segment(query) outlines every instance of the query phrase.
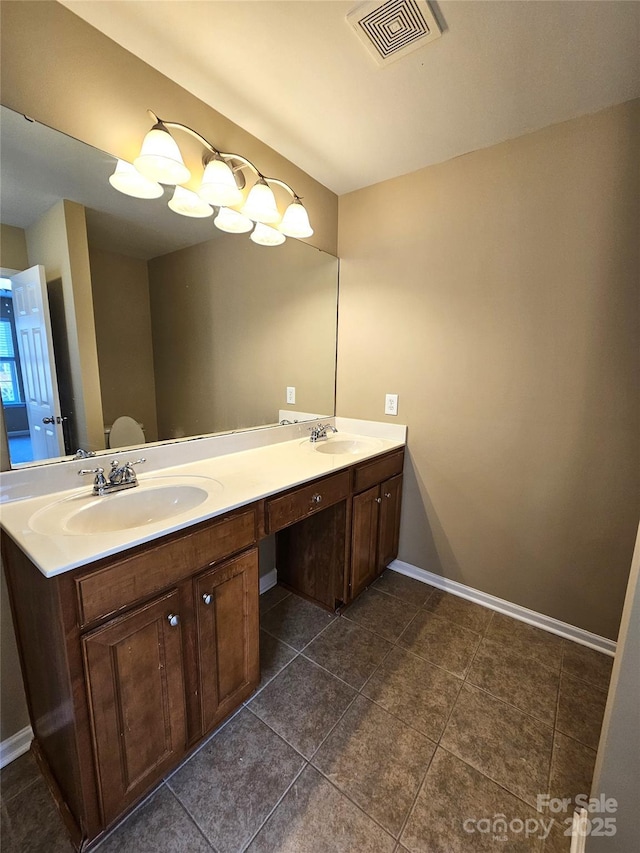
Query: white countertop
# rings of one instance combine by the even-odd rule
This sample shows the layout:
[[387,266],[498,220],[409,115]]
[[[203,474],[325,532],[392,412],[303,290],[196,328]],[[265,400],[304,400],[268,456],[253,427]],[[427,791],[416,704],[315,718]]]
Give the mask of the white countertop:
[[[140,465],[138,469],[140,488],[171,482],[206,484],[205,477],[217,482],[204,502],[166,520],[108,533],[56,534],[37,532],[33,517],[55,503],[66,501],[78,506],[98,501],[108,501],[120,495],[131,494],[137,489],[97,498],[92,495],[90,481],[79,487],[42,493],[30,482],[30,493],[34,496],[5,500],[1,507],[0,524],[45,576],[51,577],[209,519],[234,509],[405,445],[407,429],[402,426],[337,418],[327,420],[338,425],[339,432],[325,442],[359,436],[368,439],[366,448],[358,453],[333,454],[320,451],[296,429],[296,438],[283,441],[277,438],[287,435],[287,431],[263,430],[263,446],[217,455],[213,443],[211,456],[168,467]],[[78,462],[61,464],[72,467],[77,478],[77,468],[101,462],[98,456],[96,462],[90,459]],[[46,476],[48,484],[52,481],[50,471]],[[4,483],[14,472],[4,475]],[[214,436],[204,441],[215,442]]]

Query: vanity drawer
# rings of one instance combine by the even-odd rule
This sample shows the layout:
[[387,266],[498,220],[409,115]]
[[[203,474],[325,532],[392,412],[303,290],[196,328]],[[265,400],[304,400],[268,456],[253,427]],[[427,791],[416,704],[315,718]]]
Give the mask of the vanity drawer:
[[325,479],[296,489],[280,497],[274,498],[266,502],[266,533],[273,533],[347,498],[349,494],[349,484],[350,476],[349,471],[344,471]]
[[80,624],[84,625],[103,617],[110,615],[175,584],[194,573],[194,567],[206,567],[254,544],[257,540],[255,507],[221,518],[176,535],[171,539],[127,558],[83,574],[75,579]]
[[361,492],[395,475],[402,473],[403,469],[404,455],[404,450],[399,451],[363,464],[356,466],[354,472],[354,492]]

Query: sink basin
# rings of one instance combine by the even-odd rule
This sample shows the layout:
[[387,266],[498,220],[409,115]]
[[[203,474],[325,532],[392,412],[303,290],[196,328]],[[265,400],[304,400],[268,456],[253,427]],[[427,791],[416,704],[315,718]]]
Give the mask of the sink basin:
[[223,490],[223,486],[218,481],[203,477],[182,477],[178,479],[150,478],[135,488],[99,497],[84,494],[56,502],[36,512],[29,521],[30,527],[36,532],[48,535],[82,535],[111,533],[144,526],[167,520],[193,509],[205,502],[212,494]]
[[349,454],[353,455],[377,450],[382,446],[380,440],[357,437],[335,435],[325,440],[321,440],[315,443],[309,443],[315,452],[333,455],[342,455]]

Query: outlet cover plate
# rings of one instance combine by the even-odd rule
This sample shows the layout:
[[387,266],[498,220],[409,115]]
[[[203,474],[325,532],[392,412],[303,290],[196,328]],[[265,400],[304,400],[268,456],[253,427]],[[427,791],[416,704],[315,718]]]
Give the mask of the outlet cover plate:
[[385,399],[385,414],[388,415],[397,416],[398,412],[398,394],[386,394]]

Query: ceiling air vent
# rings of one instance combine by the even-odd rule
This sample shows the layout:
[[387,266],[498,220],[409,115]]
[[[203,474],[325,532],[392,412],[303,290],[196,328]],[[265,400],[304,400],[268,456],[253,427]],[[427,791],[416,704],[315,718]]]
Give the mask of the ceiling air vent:
[[430,41],[440,37],[441,32],[437,22],[426,0],[388,0],[382,3],[378,0],[359,4],[348,14],[346,19],[379,65],[384,66],[423,46]]

